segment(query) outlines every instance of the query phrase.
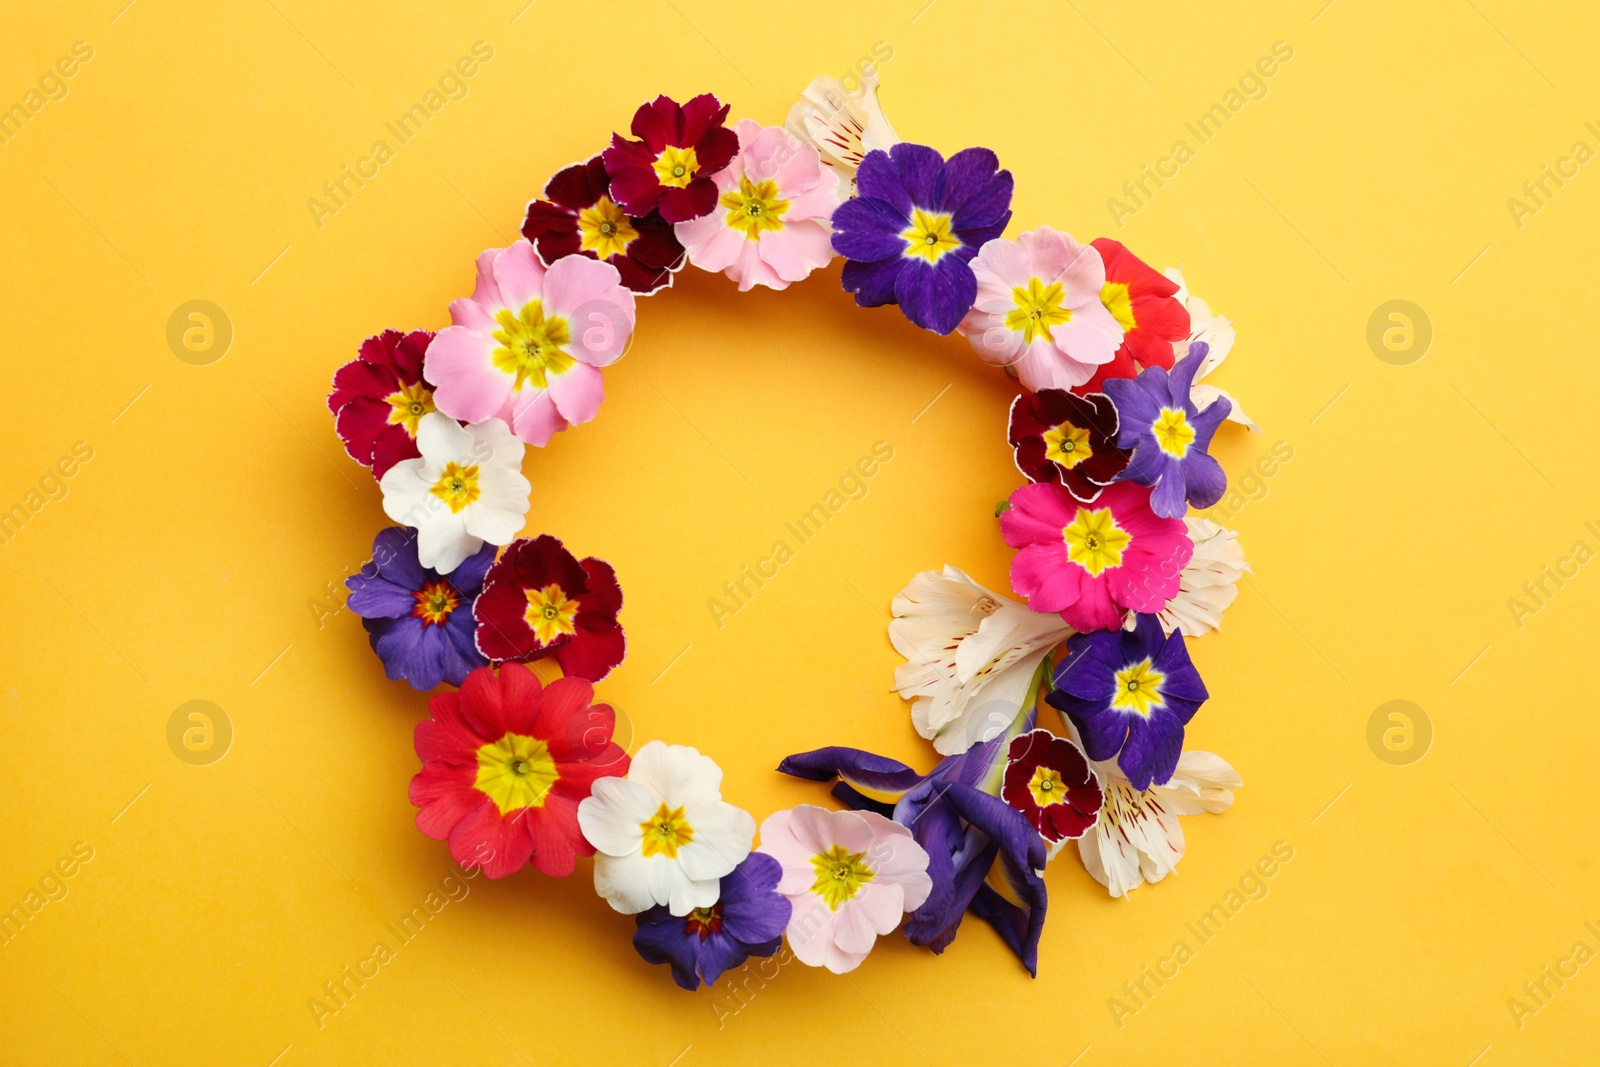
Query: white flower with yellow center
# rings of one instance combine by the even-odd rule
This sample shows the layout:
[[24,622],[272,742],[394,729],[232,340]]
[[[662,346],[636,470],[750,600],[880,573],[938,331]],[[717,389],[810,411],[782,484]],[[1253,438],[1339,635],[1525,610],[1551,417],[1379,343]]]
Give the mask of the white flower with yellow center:
[[593,785],[591,795],[579,804],[578,820],[584,836],[595,848],[595,888],[619,913],[636,914],[658,904],[667,905],[674,916],[685,916],[695,909],[713,907],[719,898],[720,880],[749,855],[755,832],[755,821],[749,813],[720,799],[722,772],[716,763],[693,748],[652,741],[642,746],[632,760],[627,777],[600,778]]
[[393,521],[418,529],[418,562],[446,575],[486,543],[505,545],[520,531],[529,507],[530,484],[520,471],[524,447],[501,419],[491,419],[465,427],[436,410],[423,415],[418,422],[417,441],[420,457],[397,462],[381,479],[385,512]]
[[952,565],[941,571],[920,572],[892,601],[893,620],[889,626],[890,641],[907,662],[895,669],[895,686],[902,697],[913,700],[912,717],[915,728],[943,755],[957,754],[1000,733],[1017,718],[1031,690],[1030,684],[1046,653],[1073,633],[1057,614],[1041,614],[981,586]]

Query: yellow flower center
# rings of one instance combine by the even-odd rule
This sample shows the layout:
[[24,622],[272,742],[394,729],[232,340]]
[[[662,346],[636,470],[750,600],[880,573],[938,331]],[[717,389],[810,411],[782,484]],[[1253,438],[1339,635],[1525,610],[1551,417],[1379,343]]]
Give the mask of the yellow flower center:
[[1101,301],[1125,332],[1133,330],[1137,324],[1134,317],[1130,292],[1127,283],[1107,282],[1101,287]]
[[1092,576],[1098,576],[1108,568],[1120,566],[1123,551],[1131,540],[1131,535],[1117,524],[1109,508],[1090,509],[1079,506],[1073,522],[1063,528],[1063,537],[1066,544],[1069,561],[1080,565]]
[[446,503],[453,513],[458,513],[466,507],[478,500],[480,495],[479,478],[479,469],[476,465],[463,467],[451,460],[446,466],[440,477],[430,490],[431,494]]
[[490,797],[502,815],[528,807],[542,807],[550,789],[561,777],[545,741],[515,733],[506,733],[497,741],[481,746],[477,752],[478,770],[474,788]]
[[775,232],[783,229],[782,217],[789,208],[789,201],[778,198],[778,188],[774,181],[766,180],[753,184],[748,177],[742,177],[737,191],[730,190],[722,195],[720,202],[727,210],[726,223],[729,227],[743,231],[748,240],[757,240],[763,232]]
[[623,254],[630,243],[639,236],[623,209],[607,197],[601,197],[594,206],[581,210],[578,217],[581,250],[594,253],[602,260]]
[[523,617],[543,645],[548,645],[559,635],[575,633],[575,617],[580,607],[576,600],[569,599],[558,584],[551,584],[537,590],[528,588],[525,593],[528,604]]
[[931,264],[936,263],[946,254],[960,246],[961,242],[952,232],[952,219],[948,213],[929,213],[920,208],[913,208],[911,226],[899,234],[907,243],[903,255],[908,258],[921,256]]
[[642,832],[642,856],[650,857],[659,853],[669,859],[675,859],[680,848],[693,840],[694,828],[685,820],[683,807],[669,810],[664,801],[654,816],[639,825]]
[[525,305],[520,314],[515,316],[509,309],[501,309],[495,316],[500,328],[491,334],[500,345],[491,355],[491,362],[501,372],[515,375],[514,391],[520,391],[525,382],[531,382],[537,389],[548,389],[548,375],[565,373],[576,363],[564,349],[572,341],[569,323],[560,316],[545,317],[541,301],[536,299]]
[[431,391],[419,381],[412,385],[402,384],[397,391],[384,398],[391,407],[386,423],[401,425],[412,438],[416,437],[419,420],[425,415],[435,410]]
[[1069,470],[1093,456],[1089,431],[1085,428],[1078,427],[1069,422],[1064,422],[1044,432],[1043,437],[1046,448],[1046,458]]
[[1156,443],[1162,451],[1176,458],[1183,458],[1196,436],[1194,428],[1189,424],[1184,411],[1164,408],[1152,426]]
[[452,613],[459,605],[459,596],[453,586],[446,580],[442,579],[436,582],[428,582],[420,589],[412,592],[416,604],[411,614],[422,620],[425,625],[443,625]]
[[836,911],[841,904],[851,899],[863,885],[874,880],[875,872],[864,862],[865,852],[851,854],[842,845],[834,844],[828,851],[815,855],[810,859],[817,876],[810,891],[822,897],[831,911]]
[[1051,327],[1072,321],[1072,310],[1062,307],[1064,296],[1063,286],[1058,282],[1046,286],[1037,278],[1030,278],[1027,286],[1013,288],[1012,296],[1015,307],[1006,315],[1005,324],[1009,329],[1023,333],[1025,343],[1031,343],[1041,336],[1046,340],[1053,340]]
[[1160,690],[1165,680],[1165,674],[1154,669],[1149,658],[1117,672],[1114,679],[1114,690],[1111,701],[1111,707],[1117,710],[1130,711],[1144,718],[1148,718],[1152,711],[1165,706]]
[[683,147],[667,145],[652,164],[660,185],[681,188],[686,187],[694,178],[699,169],[696,153],[693,147]]
[[1029,784],[1030,791],[1037,806],[1044,807],[1067,802],[1067,788],[1059,772],[1054,769],[1042,765],[1037,767]]

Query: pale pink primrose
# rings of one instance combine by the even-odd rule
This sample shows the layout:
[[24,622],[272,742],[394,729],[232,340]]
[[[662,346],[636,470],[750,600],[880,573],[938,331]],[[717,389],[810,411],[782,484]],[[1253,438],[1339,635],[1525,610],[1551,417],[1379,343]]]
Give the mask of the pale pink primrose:
[[742,119],[737,126],[740,148],[727,167],[714,176],[719,196],[718,205],[709,215],[675,225],[675,232],[691,264],[709,271],[723,271],[745,292],[757,284],[780,290],[830,262],[832,255],[830,216],[842,200],[841,180],[834,170],[823,167],[816,148],[800,141],[780,127],[763,127],[752,119]]
[[615,266],[582,256],[567,256],[545,269],[529,242],[519,240],[508,248],[487,250],[477,258],[477,283],[472,296],[451,302],[452,324],[434,338],[425,356],[424,374],[433,385],[436,409],[468,423],[496,417],[506,421],[523,441],[543,447],[557,431],[593,419],[604,396],[600,370],[622,355],[635,323],[634,293],[622,286]]
[[1097,367],[1113,359],[1125,331],[1100,298],[1106,280],[1104,262],[1093,245],[1080,245],[1069,235],[1042,227],[1020,235],[1015,242],[999,237],[985,243],[971,264],[978,283],[976,303],[958,328],[984,361],[1013,369],[1024,388],[1034,392],[1049,388],[1067,390],[1090,381]]
[[792,952],[805,964],[843,973],[853,970],[866,958],[879,936],[894,931],[904,914],[921,906],[933,888],[927,869],[929,857],[907,828],[873,812],[831,811],[810,804],[771,814],[761,825],[761,850],[777,859],[784,870],[777,890],[790,900],[793,910],[786,933]]

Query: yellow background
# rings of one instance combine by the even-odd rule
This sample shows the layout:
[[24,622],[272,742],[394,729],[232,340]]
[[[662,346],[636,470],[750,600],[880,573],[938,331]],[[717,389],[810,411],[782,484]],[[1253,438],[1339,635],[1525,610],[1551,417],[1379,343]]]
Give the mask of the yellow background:
[[[94,856],[0,953],[0,1062],[21,1064],[668,1063],[1575,1063],[1591,1059],[1600,1015],[1600,965],[1589,963],[1519,1023],[1506,1002],[1600,926],[1593,656],[1600,578],[1584,567],[1519,626],[1507,604],[1596,522],[1592,309],[1600,163],[1590,162],[1518,225],[1506,203],[1600,121],[1597,32],[1589,5],[1440,0],[1220,4],[827,2],[765,6],[706,0],[475,0],[447,5],[96,0],[15,10],[0,41],[0,104],[11,105],[81,39],[95,54],[0,153],[0,289],[7,371],[0,509],[19,503],[79,440],[94,456],[0,553],[7,617],[0,653],[0,906],[13,906],[80,840]],[[1240,342],[1220,376],[1265,430],[1224,429],[1217,450],[1235,476],[1281,440],[1294,454],[1231,520],[1255,570],[1218,634],[1191,646],[1213,694],[1188,737],[1232,761],[1247,783],[1226,815],[1190,818],[1180,876],[1113,902],[1068,853],[1047,873],[1052,903],[1035,981],[976,919],[941,959],[891,936],[847,978],[787,965],[764,988],[686,995],[630,948],[631,923],[593,895],[589,877],[478,879],[320,1028],[308,1004],[452,872],[446,847],[417,833],[406,794],[425,697],[385,679],[356,619],[331,599],[385,521],[371,476],[344,456],[323,403],[332,371],[380,328],[441,327],[481,248],[507,243],[548,174],[599,149],[646,96],[716,91],[741,115],[776,123],[812,75],[844,72],[879,41],[891,48],[881,97],[900,135],[944,149],[990,145],[1016,177],[1014,233],[1040,224],[1123,240],[1237,321]],[[940,340],[840,292],[836,265],[785,293],[751,293],[694,270],[640,308],[637,343],[611,371],[600,417],[526,460],[535,491],[529,526],[614,563],[625,589],[628,662],[599,688],[626,713],[634,745],[655,736],[700,747],[726,768],[726,795],[761,816],[826,793],[773,772],[783,754],[838,742],[932,765],[890,683],[887,604],[914,572],[951,562],[1003,590],[1009,558],[991,509],[1017,482],[1002,432],[1014,386],[956,338]],[[880,440],[895,457],[748,605],[717,628],[705,604]],[[306,206],[481,39],[495,55],[427,126],[320,228]],[[1279,40],[1294,58],[1119,229],[1106,202],[1155,162]],[[1409,367],[1380,362],[1365,340],[1368,316],[1394,298],[1419,304],[1435,329],[1431,350]],[[167,318],[193,298],[221,305],[235,333],[224,359],[193,367],[167,348]],[[191,767],[168,750],[168,717],[195,698],[224,708],[235,737],[219,763]],[[1421,706],[1435,734],[1425,759],[1394,767],[1368,748],[1368,717],[1396,698]],[[1295,857],[1204,947],[1186,930],[1279,842]],[[1131,1015],[1108,1006],[1182,939],[1195,957]]]

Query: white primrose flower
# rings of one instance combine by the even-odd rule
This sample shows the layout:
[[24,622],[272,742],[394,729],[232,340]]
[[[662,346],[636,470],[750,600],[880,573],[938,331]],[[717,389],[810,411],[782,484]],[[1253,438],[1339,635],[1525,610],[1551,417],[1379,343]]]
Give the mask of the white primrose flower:
[[585,838],[595,847],[595,890],[619,912],[633,915],[661,903],[676,917],[717,904],[721,880],[750,853],[757,825],[749,813],[721,799],[722,769],[694,748],[650,741],[634,755],[627,776],[596,779],[591,794],[579,804],[578,821]]
[[529,507],[530,484],[520,471],[525,446],[502,420],[494,418],[464,427],[447,415],[433,411],[420,419],[416,438],[421,457],[398,462],[386,472],[380,483],[385,513],[396,522],[418,529],[418,562],[446,575],[486,543],[505,545],[519,533]]

